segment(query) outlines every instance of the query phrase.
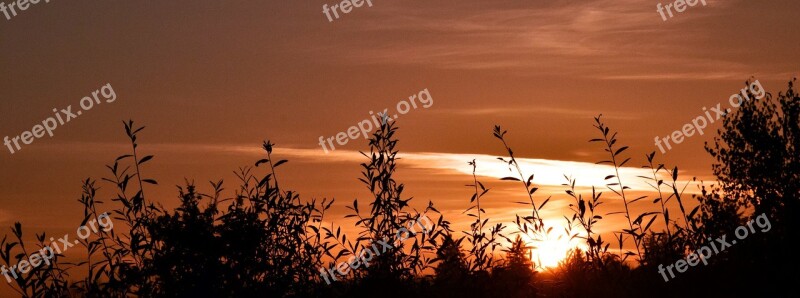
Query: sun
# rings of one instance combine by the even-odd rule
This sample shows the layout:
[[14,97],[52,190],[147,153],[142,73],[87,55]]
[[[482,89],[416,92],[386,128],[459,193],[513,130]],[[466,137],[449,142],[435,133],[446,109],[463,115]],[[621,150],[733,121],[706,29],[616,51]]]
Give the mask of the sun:
[[579,246],[575,241],[569,241],[568,237],[560,237],[556,238],[553,238],[541,240],[537,240],[529,243],[529,247],[533,247],[531,254],[531,258],[537,267],[542,268],[554,268],[558,266],[561,261],[565,259],[569,251]]

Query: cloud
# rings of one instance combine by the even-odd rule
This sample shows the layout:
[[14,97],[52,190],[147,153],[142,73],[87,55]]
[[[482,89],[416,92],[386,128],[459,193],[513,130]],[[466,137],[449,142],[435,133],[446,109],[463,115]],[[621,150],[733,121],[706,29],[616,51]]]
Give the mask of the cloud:
[[[592,163],[530,158],[516,158],[524,175],[534,175],[533,183],[539,186],[551,186],[560,187],[567,182],[565,176],[576,179],[576,187],[590,188],[594,186],[601,188],[608,183],[615,182],[617,180],[610,181],[603,178],[616,173],[612,165],[597,165]],[[499,161],[496,156],[477,154],[423,153],[407,153],[399,155],[404,159],[405,165],[415,168],[445,170],[450,172],[471,175],[473,170],[466,162],[475,159],[478,165],[477,170],[477,175],[499,179],[506,177],[520,178],[515,169],[509,169],[508,164]],[[634,191],[652,191],[651,187],[639,176],[652,177],[652,172],[648,169],[629,167],[622,167],[619,171],[624,184]],[[682,185],[688,181],[682,181]]]
[[[460,115],[473,116],[485,116],[489,115],[494,116],[525,115],[535,114],[543,116],[551,116],[555,115],[563,117],[563,116],[582,119],[590,119],[598,114],[596,110],[586,110],[538,106],[527,107],[499,108],[467,108],[441,109],[431,110],[430,113],[439,113]],[[619,112],[603,116],[607,119],[626,120],[637,120],[641,118],[639,114]]]
[[[509,177],[520,178],[516,171],[493,155],[464,153],[418,152],[399,152],[399,166],[420,170],[429,170],[427,181],[443,181],[455,175],[472,176],[472,167],[466,163],[473,160],[477,161],[477,176],[499,179]],[[533,183],[544,192],[552,194],[562,194],[567,176],[576,180],[575,187],[589,191],[593,185],[599,190],[607,191],[605,184],[616,182],[604,178],[615,173],[614,166],[602,165],[586,162],[517,157],[520,167],[525,175],[534,175]],[[263,157],[265,151],[259,146],[251,146],[231,144],[148,144],[147,149],[149,154],[172,153],[207,156],[230,154],[245,156],[251,156],[254,160]],[[351,150],[335,150],[326,154],[319,148],[308,149],[300,148],[276,147],[273,152],[273,158],[292,160],[293,164],[298,162],[322,164],[339,163],[359,164],[365,162],[366,158],[360,152]],[[623,167],[618,170],[624,184],[635,192],[650,192],[654,190],[643,177],[652,177],[653,173],[648,169],[633,167]],[[81,152],[83,154],[88,150],[96,150],[101,153],[111,150],[124,151],[128,145],[111,143],[63,143],[45,147],[53,149]],[[689,180],[678,180],[678,186],[696,184]],[[685,188],[687,194],[697,193],[696,188],[691,186]],[[659,178],[667,182],[672,181],[662,173]],[[680,177],[692,177],[688,173],[682,172]],[[494,192],[503,192],[502,188]]]
[[[565,176],[577,179],[576,187],[590,188],[593,186],[602,187],[610,182],[604,177],[616,173],[612,165],[598,165],[594,163],[518,157],[517,159],[523,172],[527,175],[534,174],[534,184],[545,187],[549,186],[560,187],[566,182]],[[481,154],[467,154],[424,152],[402,152],[398,154],[400,166],[418,169],[438,170],[443,175],[453,174],[472,175],[472,168],[466,163],[474,159],[478,162],[477,175],[499,179],[504,177],[513,176],[520,178],[514,172],[510,171],[507,164],[498,160],[496,156]],[[361,163],[365,161],[365,157],[359,152],[350,150],[336,150],[326,154],[319,149],[276,148],[273,154],[283,159],[296,159],[300,162],[322,163],[339,162]],[[253,146],[223,145],[157,145],[150,148],[155,151],[162,150],[186,150],[183,148],[192,148],[196,150],[239,153],[256,156],[262,154],[261,149]],[[648,185],[638,176],[652,177],[652,172],[648,169],[644,169],[636,167],[622,167],[619,171],[623,181],[633,191],[651,191],[652,187]],[[682,186],[690,181],[679,181]],[[666,180],[667,177],[659,177]]]
[[[435,170],[442,175],[472,175],[472,167],[466,163],[473,160],[477,161],[477,175],[499,179],[505,177],[512,176],[519,178],[517,174],[510,170],[508,164],[498,160],[498,156],[481,154],[425,152],[399,152],[399,165],[415,169]],[[612,166],[585,162],[516,157],[524,174],[529,175],[534,174],[534,184],[545,187],[549,186],[560,187],[566,182],[565,175],[577,180],[576,187],[602,187],[609,182],[603,178],[616,172]],[[289,159],[295,162],[318,163],[348,163],[359,164],[367,160],[360,152],[351,150],[335,150],[326,154],[319,148],[308,149],[298,148],[276,147],[273,152],[274,158]],[[148,153],[171,152],[179,152],[187,154],[233,154],[251,156],[258,158],[264,154],[261,147],[230,144],[148,144]],[[651,191],[652,187],[646,184],[639,176],[652,177],[651,170],[635,167],[622,167],[619,171],[624,183],[634,191]],[[62,150],[77,150],[84,151],[88,148],[100,151],[123,149],[127,145],[110,143],[66,143],[53,146]],[[681,186],[690,181],[679,181]]]
[[[584,162],[529,158],[517,158],[523,172],[527,175],[534,174],[534,184],[542,186],[552,186],[561,187],[566,181],[565,175],[577,180],[576,187],[604,186],[609,181],[602,179],[615,172],[613,166]],[[496,156],[481,154],[468,154],[421,152],[402,152],[397,155],[401,159],[398,163],[409,168],[438,170],[443,174],[455,174],[472,175],[472,168],[466,163],[474,159],[478,162],[477,175],[499,179],[504,177],[513,176],[519,178],[514,172],[510,171],[507,164],[498,160]],[[327,163],[332,162],[343,162],[360,163],[365,161],[365,157],[356,151],[346,150],[335,150],[325,155],[320,149],[276,148],[273,154],[282,158],[295,158],[303,162]],[[624,183],[634,191],[649,191],[653,189],[637,176],[652,177],[652,172],[648,169],[644,169],[636,167],[621,167],[620,174]],[[255,155],[263,154],[261,149],[250,146],[208,145],[201,146],[193,145],[174,145],[166,146],[153,146],[153,150],[165,149],[184,150],[182,148],[191,147],[201,150],[207,150],[225,152],[236,152]],[[682,180],[681,185],[687,182]]]
[[[695,7],[665,22],[656,11],[655,4],[632,0],[597,0],[593,1],[563,1],[522,5],[505,1],[479,4],[465,3],[455,6],[442,3],[385,3],[361,18],[349,20],[358,23],[341,30],[351,30],[328,40],[324,48],[309,49],[326,57],[334,56],[343,58],[339,63],[354,64],[395,64],[418,65],[449,69],[500,69],[526,75],[566,76],[621,80],[650,79],[672,80],[701,79],[740,79],[751,75],[752,65],[739,60],[733,49],[719,48],[709,45],[719,33],[706,25],[710,22],[730,17],[739,11],[732,9],[738,1],[713,2],[707,7]],[[354,42],[361,45],[359,51],[347,51]],[[765,77],[786,71],[764,72]]]

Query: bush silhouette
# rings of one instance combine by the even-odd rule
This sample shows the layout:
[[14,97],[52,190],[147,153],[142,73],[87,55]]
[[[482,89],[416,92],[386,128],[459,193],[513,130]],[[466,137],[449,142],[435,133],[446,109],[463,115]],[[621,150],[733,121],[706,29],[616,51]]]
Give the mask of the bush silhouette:
[[[600,137],[590,140],[601,145],[609,159],[598,161],[615,169],[605,177],[606,185],[581,193],[572,177],[566,176],[564,198],[571,202],[564,227],[567,237],[585,242],[586,250],[573,249],[557,269],[545,270],[530,260],[538,242],[549,238],[562,227],[546,225],[541,216],[551,198],[540,198],[532,181],[535,174],[522,172],[506,131],[496,126],[492,132],[508,155],[500,158],[515,174],[500,180],[523,184],[526,210],[511,223],[492,222],[484,200],[505,200],[488,194],[489,190],[478,178],[474,159],[469,202],[465,202],[465,214],[474,220],[467,231],[455,232],[430,200],[422,211],[414,209],[415,202],[404,194],[404,185],[394,179],[399,161],[395,125],[384,123],[370,138],[360,179],[367,189],[371,198],[350,203],[348,218],[355,218],[358,236],[347,235],[325,216],[335,200],[302,199],[298,193],[280,187],[277,170],[288,162],[273,158],[273,142],[263,142],[264,158],[237,171],[238,185],[227,195],[222,181],[211,182],[208,194],[188,181],[178,189],[179,206],[171,210],[150,201],[145,191],[159,183],[143,175],[153,156],[142,154],[137,141],[143,129],[130,121],[123,123],[132,149],[107,166],[110,174],[101,181],[114,186],[114,194],[101,194],[95,180],[85,179],[82,190],[83,224],[108,209],[117,225],[111,231],[102,230],[79,243],[89,254],[86,260],[68,264],[60,253],[50,261],[12,279],[11,286],[23,297],[391,297],[410,296],[524,297],[547,296],[571,297],[710,296],[786,296],[792,289],[798,261],[794,252],[798,226],[800,118],[800,100],[791,81],[787,91],[743,103],[739,109],[726,116],[713,144],[705,147],[716,161],[712,168],[720,184],[699,184],[699,195],[685,196],[678,167],[657,163],[654,152],[645,155],[645,166],[653,175],[638,177],[653,186],[653,195],[633,198],[618,170],[634,162],[617,134],[597,116],[594,121]],[[665,283],[657,266],[671,264],[721,235],[732,235],[737,226],[750,224],[761,213],[769,218],[773,229],[752,235],[735,246],[713,256],[707,266],[698,266]],[[18,263],[34,252],[47,246],[48,234],[36,234],[35,248],[26,243],[21,223],[16,223],[0,243],[0,259],[7,267]],[[378,241],[392,241],[392,247],[334,280],[322,273],[342,262],[353,264]],[[598,231],[599,222],[611,216],[624,216],[626,227],[604,238]],[[625,210],[606,210],[603,201],[620,199]],[[431,217],[430,225],[423,230],[410,228],[409,224]],[[632,213],[632,205],[645,206],[646,212]],[[78,266],[88,273],[70,275]],[[514,232],[505,232],[508,223],[517,227]],[[663,229],[653,229],[655,222],[663,223]],[[101,197],[110,197],[111,209]]]

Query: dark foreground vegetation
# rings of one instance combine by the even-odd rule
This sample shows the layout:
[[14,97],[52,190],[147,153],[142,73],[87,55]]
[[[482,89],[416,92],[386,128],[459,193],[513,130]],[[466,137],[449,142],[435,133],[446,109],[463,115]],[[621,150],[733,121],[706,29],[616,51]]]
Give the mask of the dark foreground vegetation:
[[[547,207],[547,198],[537,195],[532,173],[521,172],[506,132],[497,126],[493,133],[508,154],[500,159],[513,169],[513,176],[502,179],[516,181],[529,201],[513,223],[494,223],[480,204],[489,190],[474,174],[469,188],[475,192],[464,204],[465,212],[475,219],[468,231],[453,231],[431,201],[424,210],[414,210],[402,184],[393,179],[398,154],[394,126],[386,123],[371,137],[360,178],[371,194],[370,201],[356,200],[348,205],[359,232],[356,238],[346,237],[326,214],[334,200],[308,200],[281,186],[277,169],[287,161],[274,158],[272,142],[264,142],[264,159],[237,171],[239,180],[232,192],[223,190],[223,181],[213,182],[204,192],[189,183],[179,189],[180,206],[170,211],[146,198],[146,186],[157,182],[146,178],[144,167],[153,156],[143,156],[137,142],[142,129],[129,122],[124,127],[133,147],[108,166],[109,176],[99,181],[85,179],[81,200],[87,220],[99,216],[98,210],[112,210],[116,230],[101,231],[80,244],[89,252],[86,261],[67,264],[61,255],[11,282],[13,287],[23,297],[510,297],[796,297],[794,283],[800,280],[797,247],[800,186],[800,100],[791,81],[787,91],[744,103],[741,108],[725,117],[723,127],[706,149],[717,161],[712,167],[718,181],[702,187],[702,195],[685,196],[677,167],[660,164],[654,153],[631,159],[613,131],[598,117],[594,119],[598,134],[590,143],[608,154],[601,163],[615,167],[645,165],[654,175],[640,178],[649,182],[657,196],[631,197],[624,178],[609,172],[605,184],[585,193],[574,189],[575,181],[565,176],[565,194],[574,202],[563,226],[546,226],[538,214]],[[710,241],[733,230],[760,214],[765,214],[772,226],[768,233],[756,233],[734,246],[665,283],[657,266],[671,264]],[[320,277],[320,270],[352,259],[377,241],[405,233],[405,225],[424,214],[433,220],[428,233],[406,233],[411,238],[371,259],[370,266],[351,271],[347,277],[329,285]],[[587,250],[574,250],[557,270],[543,272],[528,259],[530,247],[525,246],[566,228],[570,236],[585,241]],[[38,246],[24,245],[22,227],[18,223],[0,244],[0,260],[10,267],[44,245],[49,235],[36,235]],[[629,225],[609,239],[597,235],[594,227],[607,216],[623,216]],[[630,204],[651,204],[650,213],[630,214]],[[625,210],[606,210],[603,201],[622,200]],[[98,193],[100,182],[116,187],[115,193]],[[665,229],[654,230],[656,221]]]

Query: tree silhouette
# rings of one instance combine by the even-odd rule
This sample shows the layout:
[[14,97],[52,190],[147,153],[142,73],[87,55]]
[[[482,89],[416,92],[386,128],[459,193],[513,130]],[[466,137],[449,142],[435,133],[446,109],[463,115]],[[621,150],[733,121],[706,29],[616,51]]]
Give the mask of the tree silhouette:
[[455,293],[468,294],[463,290],[469,287],[469,270],[464,254],[461,250],[461,242],[466,238],[461,238],[457,240],[453,239],[452,235],[448,234],[443,237],[442,242],[437,251],[435,261],[438,261],[435,270],[435,284],[440,294],[457,294]]
[[800,212],[800,132],[800,99],[795,89],[796,79],[789,81],[787,90],[774,96],[766,91],[758,80],[746,82],[739,96],[742,100],[741,106],[724,116],[723,125],[712,145],[706,144],[706,149],[716,160],[713,170],[721,186],[708,192],[704,189],[701,203],[708,212],[704,212],[704,226],[717,228],[711,231],[725,229],[730,235],[734,209],[745,210],[748,215],[739,222],[752,224],[761,213],[772,224],[768,232],[754,233],[724,257],[730,261],[718,266],[717,283],[722,287],[745,282],[760,285],[772,285],[760,291],[752,290],[728,289],[737,295],[760,295],[779,296],[791,289],[794,282],[793,273],[799,264],[796,254],[796,239],[800,236],[798,216]]
[[779,221],[787,218],[787,214],[797,214],[800,195],[800,126],[800,99],[794,88],[796,78],[788,83],[788,90],[784,93],[778,93],[777,98],[764,90],[759,81],[748,81],[739,96],[745,98],[740,107],[724,117],[723,128],[718,131],[720,137],[715,137],[713,147],[706,143],[706,149],[716,160],[713,170],[727,195],[736,199],[747,207],[752,206],[757,214],[765,212],[769,217]]
[[531,249],[518,235],[510,248],[506,250],[506,257],[504,265],[494,270],[493,279],[495,292],[505,292],[511,297],[530,297],[535,295],[535,289],[533,283],[534,274],[533,265],[529,257]]

